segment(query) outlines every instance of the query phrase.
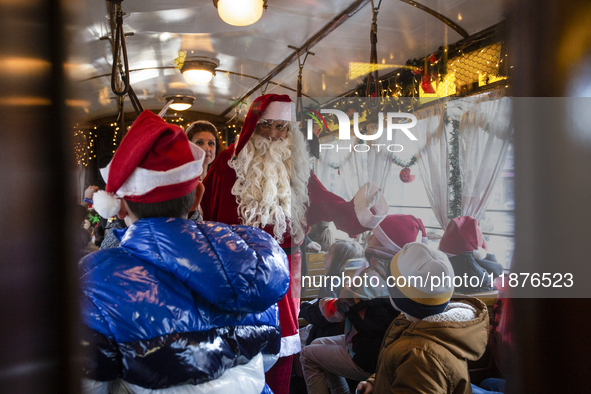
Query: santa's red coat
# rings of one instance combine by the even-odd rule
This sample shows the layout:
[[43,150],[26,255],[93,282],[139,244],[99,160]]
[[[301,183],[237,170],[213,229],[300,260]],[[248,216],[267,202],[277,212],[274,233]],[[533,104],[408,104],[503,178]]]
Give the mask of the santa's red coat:
[[[311,226],[320,221],[332,221],[338,229],[346,232],[352,237],[362,232],[373,229],[385,216],[384,208],[385,200],[381,204],[381,212],[375,213],[376,209],[368,210],[362,196],[357,196],[349,202],[330,192],[324,187],[315,175],[311,172],[308,184],[309,205],[306,213],[307,225]],[[234,153],[233,143],[229,148],[220,153],[212,164],[204,181],[205,191],[201,204],[204,220],[221,222],[232,225],[242,223],[238,215],[238,205],[235,197],[231,192],[236,180],[236,173],[228,164]],[[300,346],[298,331],[298,323],[300,284],[300,256],[298,252],[289,256],[290,270],[292,276],[289,293],[278,303],[282,335],[282,348],[279,356],[285,356],[299,352]],[[297,250],[289,234],[285,234],[281,246],[288,252],[290,247]],[[264,230],[273,237],[273,226],[266,226]]]

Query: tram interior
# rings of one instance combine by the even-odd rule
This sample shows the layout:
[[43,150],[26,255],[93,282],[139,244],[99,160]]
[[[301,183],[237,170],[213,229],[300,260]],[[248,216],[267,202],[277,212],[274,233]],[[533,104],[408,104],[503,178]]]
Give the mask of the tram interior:
[[[236,142],[251,104],[262,94],[286,94],[297,104],[297,119],[308,140],[310,167],[327,190],[348,201],[369,181],[380,187],[391,215],[412,215],[421,220],[426,232],[416,238],[436,250],[449,223],[457,217],[472,216],[503,275],[522,272],[570,273],[578,286],[586,280],[584,243],[590,232],[589,132],[579,125],[588,123],[591,48],[590,7],[581,0],[563,6],[551,1],[387,0],[266,0],[261,19],[247,26],[234,26],[221,19],[214,1],[182,0],[62,1],[0,2],[4,36],[2,55],[2,117],[0,199],[2,209],[0,297],[5,316],[1,337],[0,392],[79,392],[76,339],[78,321],[76,255],[72,247],[74,214],[70,206],[82,201],[89,186],[106,187],[99,170],[110,162],[130,126],[142,110],[149,110],[183,129],[198,119],[211,122],[218,130],[217,140],[223,150]],[[453,297],[473,297],[485,302],[490,318],[489,346],[481,360],[467,363],[473,384],[488,378],[508,379],[507,393],[581,392],[588,361],[590,319],[585,318],[589,295],[579,287],[576,292],[499,292],[498,287],[456,292]],[[326,248],[304,247],[302,275],[320,279],[325,273]],[[327,223],[332,238],[369,246],[371,230],[354,237]],[[290,393],[306,392],[301,366],[295,361]],[[362,257],[351,260],[345,276],[353,277],[370,263]],[[301,301],[318,299],[319,289],[309,283],[301,289]],[[193,66],[207,75],[196,85],[186,71]],[[357,134],[372,135],[379,129],[381,149]],[[411,122],[415,141],[397,127]],[[391,127],[391,113],[403,113],[403,120]],[[92,228],[99,219],[92,210],[87,218]],[[301,317],[298,324],[303,331],[309,323]],[[343,139],[343,128],[350,128],[350,139]],[[346,126],[336,112],[352,120]],[[373,22],[377,41],[370,42]],[[357,381],[348,381],[354,392]],[[553,98],[542,103],[536,97]]]

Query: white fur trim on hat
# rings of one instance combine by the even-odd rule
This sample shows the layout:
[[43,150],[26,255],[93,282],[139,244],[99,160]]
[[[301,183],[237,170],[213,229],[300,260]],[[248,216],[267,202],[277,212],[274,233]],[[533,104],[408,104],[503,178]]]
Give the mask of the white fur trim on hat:
[[116,215],[120,210],[120,199],[115,196],[104,191],[100,190],[93,195],[93,207],[98,214],[102,217],[107,219],[112,217]]
[[394,253],[397,253],[403,249],[400,247],[391,240],[385,233],[379,225],[373,229],[373,234],[376,238],[383,246],[389,250]]
[[482,260],[485,259],[488,253],[485,249],[480,247],[476,250],[473,251],[474,258],[478,260]]
[[293,104],[289,102],[272,101],[261,115],[258,120],[263,120],[267,119],[278,120],[292,121],[291,114],[292,116],[292,112],[291,108]]
[[[195,160],[167,171],[160,171],[150,170],[138,167],[134,171],[116,193],[121,198],[133,196],[140,196],[144,195],[158,187],[179,184],[196,178],[201,175],[203,168],[203,163],[205,156],[205,152],[195,144],[189,143]],[[111,163],[107,167],[100,169],[101,174],[106,183],[108,183],[108,175]]]

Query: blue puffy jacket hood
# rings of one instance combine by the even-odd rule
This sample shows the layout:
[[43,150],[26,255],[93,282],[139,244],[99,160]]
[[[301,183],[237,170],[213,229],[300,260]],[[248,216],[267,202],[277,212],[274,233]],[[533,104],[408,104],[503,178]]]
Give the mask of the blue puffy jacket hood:
[[85,257],[80,263],[82,299],[82,318],[89,331],[83,340],[95,355],[86,366],[86,376],[101,381],[119,378],[139,386],[157,389],[180,384],[197,384],[216,379],[227,369],[246,363],[261,352],[275,354],[279,351],[280,335],[276,302],[287,292],[289,281],[287,257],[274,239],[262,230],[245,226],[231,226],[212,222],[194,223],[189,220],[173,218],[151,218],[139,220],[119,234],[121,242],[120,247],[96,252]]
[[[226,311],[254,313],[263,311],[276,302],[286,293],[289,282],[287,257],[276,242],[270,242],[271,237],[265,237],[261,230],[246,226],[229,226],[214,222],[201,222],[196,224],[191,221],[172,218],[142,219],[123,231],[120,245],[135,255],[176,276],[194,291],[206,298],[211,303]],[[283,280],[269,282],[272,270],[284,271]],[[179,233],[171,239],[169,234],[180,229]]]

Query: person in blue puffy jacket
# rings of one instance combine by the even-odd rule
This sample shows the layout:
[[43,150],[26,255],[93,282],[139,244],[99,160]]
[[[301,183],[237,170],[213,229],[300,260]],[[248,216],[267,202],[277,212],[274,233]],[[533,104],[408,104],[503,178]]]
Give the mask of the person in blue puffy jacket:
[[287,257],[274,239],[262,230],[246,226],[231,226],[213,222],[195,223],[187,218],[188,211],[199,202],[199,178],[205,153],[190,142],[180,127],[169,124],[149,111],[144,111],[132,125],[108,167],[100,170],[107,183],[106,189],[94,195],[94,208],[102,217],[128,217],[129,227],[116,231],[121,247],[95,252],[85,257],[79,264],[80,274],[83,359],[83,388],[85,393],[253,393],[270,393],[264,374],[273,364],[280,349],[281,337],[276,303],[287,293],[289,278]]

